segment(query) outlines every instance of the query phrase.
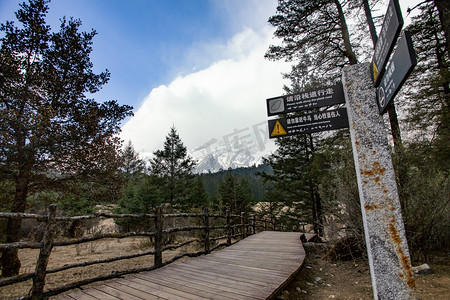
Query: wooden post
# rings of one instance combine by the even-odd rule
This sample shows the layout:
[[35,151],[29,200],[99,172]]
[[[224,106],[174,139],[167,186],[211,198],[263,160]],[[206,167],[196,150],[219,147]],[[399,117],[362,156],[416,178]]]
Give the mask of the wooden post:
[[226,211],[226,222],[227,240],[227,246],[230,246],[231,244],[231,222],[230,211],[228,208]]
[[252,228],[253,234],[256,234],[256,218],[254,213],[252,216]]
[[209,216],[208,207],[204,207],[204,228],[205,226],[204,233],[204,247],[205,251],[207,254],[210,253],[210,243],[209,238],[210,234],[209,221]]
[[264,231],[267,231],[267,221],[264,217]]
[[155,249],[154,264],[156,268],[160,268],[162,265],[162,220],[163,216],[161,206],[160,208],[159,206],[155,208],[155,216],[156,214],[155,223],[155,230],[156,234],[155,239]]
[[243,212],[241,212],[241,224],[242,230],[241,228],[243,237],[244,239],[246,236],[245,218],[245,213]]
[[56,205],[52,204],[48,208],[48,218],[44,235],[43,240],[43,246],[40,251],[39,256],[35,270],[35,276],[33,279],[33,284],[31,292],[31,299],[43,299],[43,291],[45,284],[46,270],[48,262],[52,249],[53,245],[54,233],[54,229],[56,213]]

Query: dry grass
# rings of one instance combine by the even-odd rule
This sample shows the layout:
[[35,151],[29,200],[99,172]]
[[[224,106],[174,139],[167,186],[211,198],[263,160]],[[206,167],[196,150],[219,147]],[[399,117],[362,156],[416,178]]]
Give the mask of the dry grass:
[[[54,248],[49,260],[48,269],[59,267],[69,264],[102,259],[131,254],[152,250],[153,246],[146,237],[132,237],[121,239],[107,239],[81,244]],[[47,275],[45,289],[55,288],[66,284],[84,279],[105,275],[124,270],[136,268],[151,267],[154,262],[153,255],[147,256],[84,267],[75,268]],[[0,299],[12,299],[19,297],[28,293],[31,287],[32,280],[23,282],[4,287],[0,287]],[[37,249],[20,249],[19,255],[22,265],[20,273],[29,273],[34,271],[39,252]],[[167,260],[182,253],[198,251],[201,246],[195,243],[176,250],[163,251],[163,260]]]

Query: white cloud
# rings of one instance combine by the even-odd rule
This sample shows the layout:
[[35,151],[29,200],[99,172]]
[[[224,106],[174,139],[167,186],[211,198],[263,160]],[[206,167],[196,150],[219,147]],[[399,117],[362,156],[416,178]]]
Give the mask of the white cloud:
[[[138,152],[145,156],[162,147],[165,138],[172,124],[176,127],[185,145],[190,149],[200,146],[213,138],[220,139],[234,130],[251,126],[267,119],[265,103],[265,99],[282,94],[282,87],[285,83],[280,74],[289,70],[288,64],[281,62],[272,62],[263,57],[271,41],[272,33],[269,27],[257,31],[247,28],[237,34],[225,45],[211,45],[208,49],[220,50],[221,54],[215,57],[225,57],[213,63],[208,67],[193,73],[175,78],[171,83],[154,88],[145,99],[134,115],[122,128],[122,137],[125,141],[131,140]],[[208,55],[207,51],[197,55]]]

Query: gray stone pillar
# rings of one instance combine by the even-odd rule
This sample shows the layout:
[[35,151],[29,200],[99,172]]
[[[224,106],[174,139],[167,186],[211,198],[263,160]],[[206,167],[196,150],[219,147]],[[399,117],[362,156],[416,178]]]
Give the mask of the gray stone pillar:
[[406,240],[395,176],[387,137],[387,133],[383,119],[379,114],[376,102],[376,91],[371,82],[369,63],[344,67],[342,78],[349,122],[354,159],[359,191],[372,283],[375,299],[417,299],[409,252]]

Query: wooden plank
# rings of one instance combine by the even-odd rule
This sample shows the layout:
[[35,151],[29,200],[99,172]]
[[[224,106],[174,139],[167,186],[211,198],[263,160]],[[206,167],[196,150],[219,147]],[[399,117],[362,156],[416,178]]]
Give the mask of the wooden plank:
[[101,291],[94,288],[90,288],[83,291],[83,292],[94,297],[98,299],[113,300],[121,299]]
[[71,300],[75,299],[67,295],[61,295],[63,296],[59,296],[58,299],[63,300]]
[[78,291],[73,293],[72,293],[66,296],[69,296],[74,299],[85,300],[94,300],[99,299],[88,294],[84,293],[84,291]]
[[248,257],[250,256],[238,255],[233,255],[233,253],[222,253],[221,255],[213,256],[208,256],[214,258],[216,257],[232,259],[238,260],[257,261],[255,262],[261,261],[265,261],[265,262],[278,264],[285,265],[291,265],[293,261],[294,262],[299,261],[297,262],[301,263],[303,259],[303,255],[298,255],[287,257],[281,257],[273,255],[258,256]]
[[287,258],[277,257],[272,253],[269,255],[264,255],[252,257],[253,256],[234,255],[231,253],[222,253],[218,255],[208,255],[203,259],[225,259],[237,261],[244,261],[260,263],[261,262],[265,262],[269,264],[274,264],[278,266],[278,269],[283,269],[283,265],[287,266],[292,265],[293,262],[297,261],[301,263],[304,257],[297,254],[297,255]]
[[[224,285],[232,287],[238,285],[247,289],[254,289],[256,288],[261,289],[268,288],[268,284],[255,282],[248,278],[236,280],[236,277],[223,275],[223,274],[214,273],[205,271],[191,270],[185,270],[177,267],[176,272],[177,276],[183,276],[184,279],[188,278],[202,278],[214,280],[214,282],[219,282]],[[175,275],[169,274],[167,276],[173,277]],[[166,276],[166,273],[160,275]],[[152,276],[156,276],[153,273]]]
[[[220,300],[243,299],[269,299],[289,281],[299,269],[305,257],[305,252],[301,243],[299,233],[263,232],[249,237],[229,247],[211,254],[176,263],[151,271],[128,276],[122,279],[108,282],[102,285],[69,295],[73,299],[167,299],[171,300],[186,299],[215,299]],[[63,300],[69,298],[59,298]]]
[[[206,281],[198,277],[194,274],[191,274],[195,277],[188,278],[187,282],[190,286],[182,285],[177,285],[176,288],[184,291],[188,293],[196,293],[197,290],[211,290],[215,292],[213,299],[241,299],[243,295],[248,299],[262,299],[251,296],[253,295],[245,290],[241,290],[236,287],[231,288],[220,284],[210,279]],[[146,280],[163,284],[166,279],[156,279],[154,275],[149,276],[141,275],[144,280]],[[177,280],[177,284],[185,282],[186,278],[182,278],[174,273],[169,277]],[[225,297],[221,297],[220,295],[226,295]],[[196,281],[192,281],[193,278]]]
[[134,300],[143,299],[128,293],[116,288],[112,287],[109,286],[105,284],[106,285],[102,285],[95,287],[94,288],[108,294],[113,296],[119,299],[127,299]]
[[118,283],[128,286],[148,294],[148,297],[157,297],[160,299],[179,300],[183,300],[187,299],[185,298],[162,291],[159,290],[148,286],[130,279],[131,278],[126,278],[128,279],[123,279],[118,281]]
[[[231,286],[225,284],[210,277],[200,277],[194,272],[190,273],[184,273],[192,276],[195,280],[192,284],[200,289],[204,289],[217,291],[221,294],[226,294],[227,298],[236,299],[240,299],[243,295],[248,299],[262,299],[255,296],[255,292],[258,289],[254,289],[253,292],[248,290],[250,288],[241,288],[238,283]],[[186,277],[178,276],[176,272],[171,273],[173,274],[167,275],[171,278],[177,279],[179,281],[184,281]],[[153,274],[149,276],[140,275],[151,281],[154,276]]]
[[[177,268],[176,271],[181,274],[186,273],[186,272],[197,274],[197,276],[203,276],[216,279],[219,280],[227,280],[227,279],[235,283],[244,284],[248,284],[256,286],[258,286],[261,288],[267,287],[269,283],[263,282],[259,282],[250,277],[238,276],[240,274],[237,274],[227,275],[220,272],[213,272],[213,270],[204,270],[189,268],[185,269],[181,268]],[[192,278],[192,275],[193,274],[188,274],[191,275],[191,276],[187,278]]]
[[141,299],[151,300],[158,299],[164,299],[164,298],[153,295],[150,294],[134,288],[126,285],[121,284],[116,281],[112,282],[109,282],[104,285],[106,285],[122,291],[134,296],[135,296]]
[[246,260],[247,259],[233,259],[218,257],[205,257],[205,261],[215,262],[226,265],[235,266],[246,267],[252,269],[255,273],[262,272],[268,272],[274,274],[280,275],[281,276],[285,275],[289,276],[291,272],[286,268],[279,268],[279,265],[266,263],[262,260],[258,262]]
[[202,297],[209,299],[228,300],[233,298],[226,295],[218,291],[212,290],[205,290],[204,287],[199,286],[196,282],[192,281],[192,278],[182,278],[180,279],[173,276],[167,277],[159,275],[152,274],[151,279],[156,282],[161,282],[184,289],[191,292],[193,295],[197,295],[199,298]]
[[214,263],[209,261],[207,265],[205,261],[205,265],[194,265],[184,264],[177,267],[180,268],[185,268],[195,270],[204,271],[232,276],[236,276],[236,280],[250,278],[254,281],[269,284],[273,283],[279,276],[268,274],[260,274],[256,277],[254,272],[251,270],[245,269],[247,268],[226,265],[222,265],[221,269],[218,268],[220,264],[212,264]]
[[174,299],[187,299],[194,300],[199,299],[199,297],[195,295],[169,287],[163,285],[152,283],[154,282],[144,280],[138,277],[132,276],[130,276],[129,280],[142,285],[150,288],[154,291],[156,291],[162,296],[166,298],[171,300]]

